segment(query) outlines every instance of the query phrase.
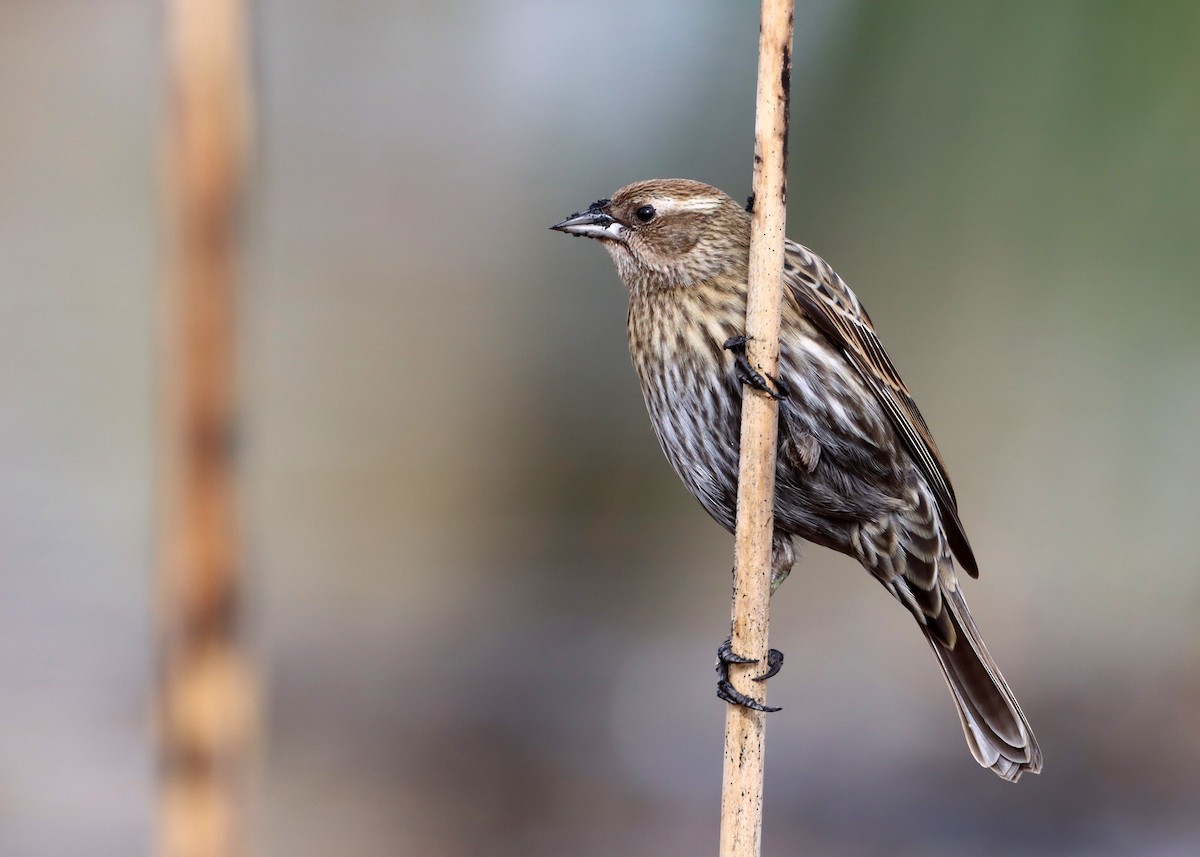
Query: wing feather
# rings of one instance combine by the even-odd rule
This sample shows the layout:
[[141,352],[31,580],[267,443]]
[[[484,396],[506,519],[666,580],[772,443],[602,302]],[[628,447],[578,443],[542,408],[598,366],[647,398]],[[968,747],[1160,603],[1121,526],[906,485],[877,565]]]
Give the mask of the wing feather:
[[926,422],[882,344],[867,313],[849,287],[824,260],[801,245],[788,241],[786,245],[784,279],[793,295],[815,324],[845,355],[877,398],[901,440],[933,490],[950,547],[963,569],[973,577],[978,575],[977,564],[957,512],[957,501],[946,469]]

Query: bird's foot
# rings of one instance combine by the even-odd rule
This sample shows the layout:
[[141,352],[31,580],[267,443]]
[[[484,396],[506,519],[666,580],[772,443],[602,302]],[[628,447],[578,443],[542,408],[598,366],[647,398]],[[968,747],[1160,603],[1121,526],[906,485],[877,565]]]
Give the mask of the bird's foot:
[[[776,400],[785,399],[789,393],[777,379],[759,372],[752,367],[747,356],[746,349],[747,337],[743,335],[730,338],[724,343],[723,348],[732,352],[735,356],[735,370],[738,378],[742,383],[762,392]],[[776,389],[772,389],[767,382],[768,377]]]
[[[717,697],[728,703],[739,705],[753,710],[765,712],[777,712],[780,708],[767,706],[742,693],[732,686],[729,676],[729,665],[754,663],[756,659],[744,657],[733,652],[731,645],[731,638],[727,638],[718,649],[716,671],[718,676]],[[752,677],[754,681],[765,681],[778,673],[782,666],[784,658],[783,653],[775,649],[769,649],[766,659],[767,669],[762,675]]]

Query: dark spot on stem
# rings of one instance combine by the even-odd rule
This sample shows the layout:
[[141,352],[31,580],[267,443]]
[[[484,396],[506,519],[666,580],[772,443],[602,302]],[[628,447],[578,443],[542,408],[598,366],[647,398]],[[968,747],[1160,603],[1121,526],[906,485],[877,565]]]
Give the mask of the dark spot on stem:
[[[786,179],[788,163],[790,118],[790,111],[791,53],[790,43],[783,46],[781,81],[784,98],[783,143],[783,173]],[[791,32],[791,24],[789,23],[789,35]]]
[[783,48],[783,57],[781,78],[782,89],[787,100],[790,106],[790,88],[791,58],[790,47],[786,45]]

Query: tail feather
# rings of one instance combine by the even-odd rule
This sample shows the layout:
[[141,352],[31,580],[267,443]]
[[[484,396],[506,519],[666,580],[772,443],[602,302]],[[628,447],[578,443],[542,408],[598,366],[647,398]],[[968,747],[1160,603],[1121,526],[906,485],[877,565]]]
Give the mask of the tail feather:
[[1004,779],[1015,783],[1024,772],[1039,773],[1042,766],[1042,754],[1031,728],[1018,703],[983,642],[960,592],[942,587],[943,602],[954,626],[956,640],[951,649],[927,632],[926,637],[935,653],[957,705],[967,742],[973,755],[980,765],[989,768]]

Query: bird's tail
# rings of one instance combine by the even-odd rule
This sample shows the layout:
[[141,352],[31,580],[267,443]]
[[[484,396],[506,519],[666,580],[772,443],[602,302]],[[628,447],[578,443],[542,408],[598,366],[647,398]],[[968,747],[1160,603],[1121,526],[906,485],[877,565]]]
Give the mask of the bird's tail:
[[956,703],[967,742],[973,755],[980,765],[989,768],[1005,780],[1016,782],[1023,772],[1038,773],[1042,766],[1041,750],[1026,718],[1012,692],[986,648],[960,592],[942,587],[943,602],[950,615],[956,638],[953,648],[949,648],[926,631],[926,636],[937,657]]

